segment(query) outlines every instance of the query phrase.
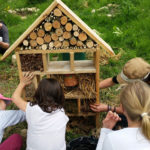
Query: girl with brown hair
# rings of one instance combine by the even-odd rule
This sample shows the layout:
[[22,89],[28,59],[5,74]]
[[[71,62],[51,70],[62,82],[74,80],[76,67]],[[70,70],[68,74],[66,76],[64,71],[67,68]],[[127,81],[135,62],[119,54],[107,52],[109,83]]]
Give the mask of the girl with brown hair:
[[12,100],[21,110],[25,111],[26,115],[27,125],[28,123],[27,140],[27,150],[65,150],[66,148],[65,135],[66,129],[66,125],[68,121],[68,117],[66,116],[63,108],[64,98],[64,94],[61,86],[57,80],[53,79],[44,79],[40,82],[38,87],[35,93],[33,102],[27,102],[21,97],[22,91],[25,87],[26,86],[30,84],[34,76],[32,73],[25,73],[22,78],[22,79],[19,84],[13,95],[13,100]]

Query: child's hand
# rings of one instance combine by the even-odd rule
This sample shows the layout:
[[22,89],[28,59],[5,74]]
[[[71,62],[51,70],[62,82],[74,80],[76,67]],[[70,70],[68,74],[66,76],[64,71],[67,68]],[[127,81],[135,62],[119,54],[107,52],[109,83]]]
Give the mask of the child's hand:
[[24,73],[20,83],[24,85],[25,86],[31,84],[32,80],[34,77],[34,73],[32,72],[26,72],[28,73]]
[[121,120],[121,118],[117,115],[119,114],[114,113],[111,111],[110,110],[107,114],[106,118],[103,120],[103,128],[113,129],[113,128],[119,120],[120,122]]
[[92,111],[97,112],[102,112],[107,111],[107,105],[102,103],[98,104],[91,104],[90,107]]

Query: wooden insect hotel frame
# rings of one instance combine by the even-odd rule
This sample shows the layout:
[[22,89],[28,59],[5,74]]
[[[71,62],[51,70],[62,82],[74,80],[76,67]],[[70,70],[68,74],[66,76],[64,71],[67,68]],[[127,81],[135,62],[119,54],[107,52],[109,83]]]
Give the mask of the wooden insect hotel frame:
[[[66,110],[69,116],[87,116],[85,117],[92,116],[96,118],[95,124],[97,128],[99,125],[99,113],[94,113],[88,108],[83,108],[84,103],[88,103],[93,102],[99,103],[99,67],[100,49],[104,49],[111,54],[114,55],[114,53],[110,46],[102,39],[91,29],[76,15],[60,0],[55,0],[36,20],[16,41],[5,53],[1,59],[3,60],[13,51],[15,51],[19,73],[20,80],[23,72],[32,71],[35,73],[34,86],[36,89],[42,77],[45,76],[49,78],[53,77],[59,80],[64,89],[65,93]],[[70,74],[76,75],[79,81],[78,85],[73,89],[68,89],[64,87],[64,76]],[[93,55],[93,59],[89,60],[75,60],[75,53],[86,53],[90,51]],[[66,61],[62,60],[52,61],[50,57],[55,55],[53,54],[61,54],[59,55],[68,54],[70,59]],[[31,94],[27,94],[28,91],[24,92],[24,96],[27,100],[31,99]],[[66,103],[69,101],[71,103]]]

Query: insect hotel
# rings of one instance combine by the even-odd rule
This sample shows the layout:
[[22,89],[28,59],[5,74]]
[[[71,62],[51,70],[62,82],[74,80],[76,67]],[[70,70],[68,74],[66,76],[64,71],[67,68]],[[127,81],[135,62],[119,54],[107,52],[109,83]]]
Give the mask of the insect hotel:
[[[43,77],[51,78],[56,78],[61,84],[64,90],[65,96],[65,108],[68,116],[73,117],[94,117],[95,121],[95,126],[98,127],[99,125],[99,113],[94,113],[90,110],[89,105],[91,103],[99,103],[99,69],[100,49],[104,49],[111,54],[114,55],[114,53],[110,46],[102,39],[90,28],[76,15],[60,0],[55,0],[36,20],[15,42],[5,53],[2,58],[3,61],[12,51],[16,51],[15,52],[19,74],[20,79],[23,72],[33,71],[35,75],[33,87],[27,87],[24,93],[25,100],[31,100],[35,89],[37,88],[38,84]],[[87,53],[92,53],[92,59],[87,59],[86,56]],[[58,60],[53,60],[53,56],[59,56]],[[67,60],[62,56],[67,56]],[[84,57],[79,58],[82,54]]]

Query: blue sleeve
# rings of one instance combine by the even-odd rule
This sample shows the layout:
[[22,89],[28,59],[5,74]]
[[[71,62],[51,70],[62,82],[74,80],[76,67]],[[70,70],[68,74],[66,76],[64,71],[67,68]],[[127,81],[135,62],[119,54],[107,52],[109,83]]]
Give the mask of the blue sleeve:
[[15,125],[20,122],[23,122],[25,119],[25,112],[24,112],[20,110],[0,110],[0,143],[3,137],[4,129],[10,126]]

